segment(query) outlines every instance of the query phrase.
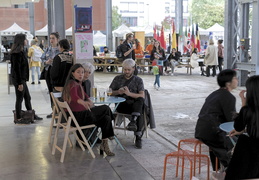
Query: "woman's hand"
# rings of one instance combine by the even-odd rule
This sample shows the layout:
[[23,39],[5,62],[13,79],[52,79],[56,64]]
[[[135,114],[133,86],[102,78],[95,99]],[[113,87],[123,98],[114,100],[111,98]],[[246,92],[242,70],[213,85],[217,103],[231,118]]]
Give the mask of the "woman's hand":
[[44,63],[48,64],[52,64],[53,60],[51,59],[49,59]]
[[245,96],[246,90],[242,90],[239,94],[240,98],[241,98],[242,106],[245,106],[246,104],[246,97]]
[[244,133],[244,130],[240,132],[239,132],[234,129],[233,130],[229,132],[229,136],[231,136],[231,137],[236,135],[240,135]]
[[23,84],[19,85],[18,84],[18,89],[19,91],[23,91]]

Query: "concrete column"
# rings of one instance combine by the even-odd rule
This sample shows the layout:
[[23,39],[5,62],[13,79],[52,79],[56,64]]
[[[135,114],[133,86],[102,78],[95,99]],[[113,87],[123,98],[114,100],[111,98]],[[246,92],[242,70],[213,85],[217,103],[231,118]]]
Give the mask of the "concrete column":
[[238,7],[237,9],[237,4],[236,0],[226,0],[225,3],[225,20],[224,43],[224,68],[231,69],[235,68],[235,58],[237,51],[237,26],[235,29],[234,25],[237,25],[237,13]]
[[48,0],[47,3],[48,17],[48,45],[50,45],[49,39],[50,35],[51,32],[52,34],[53,30],[53,0]]
[[59,32],[60,38],[60,39],[64,39],[65,37],[65,23],[64,6],[64,0],[55,0],[53,1],[54,3],[54,7],[53,11],[54,15],[54,27],[53,31]]
[[[113,47],[112,42],[112,1],[110,0],[106,0],[106,20],[107,18],[106,23],[106,42],[107,42],[106,44],[109,50],[110,48],[110,51]],[[114,48],[113,50],[115,50]]]
[[28,3],[29,11],[29,16],[30,28],[30,32],[34,37],[35,35],[35,30],[34,15],[34,3],[30,2]]

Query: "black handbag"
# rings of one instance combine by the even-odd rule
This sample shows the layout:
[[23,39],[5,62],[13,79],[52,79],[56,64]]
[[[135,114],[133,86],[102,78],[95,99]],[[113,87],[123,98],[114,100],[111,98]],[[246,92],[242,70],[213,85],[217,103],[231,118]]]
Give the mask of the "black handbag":
[[[33,123],[34,122],[35,112],[34,110],[26,110],[28,111],[21,110],[21,117],[24,119],[26,119]],[[17,111],[13,110],[14,116],[14,120],[17,121],[16,112]]]

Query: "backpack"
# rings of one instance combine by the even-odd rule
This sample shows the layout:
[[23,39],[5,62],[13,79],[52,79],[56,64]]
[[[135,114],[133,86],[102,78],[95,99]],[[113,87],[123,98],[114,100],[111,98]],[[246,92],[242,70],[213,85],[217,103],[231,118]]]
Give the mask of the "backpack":
[[118,58],[122,58],[123,57],[122,48],[121,49],[122,44],[121,43],[118,47],[117,45],[116,52],[116,57]]
[[41,61],[41,57],[43,53],[42,53],[41,49],[37,48],[33,48],[33,47],[31,48],[35,51],[33,51],[32,60],[35,61]]

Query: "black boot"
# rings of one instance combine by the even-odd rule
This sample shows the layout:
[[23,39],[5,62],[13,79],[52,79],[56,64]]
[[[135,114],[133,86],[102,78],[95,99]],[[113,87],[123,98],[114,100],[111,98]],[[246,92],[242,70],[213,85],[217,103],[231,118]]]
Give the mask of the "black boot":
[[133,115],[132,116],[130,122],[127,126],[126,129],[130,131],[137,131],[137,128],[136,121],[138,117],[139,116]]
[[139,149],[143,148],[142,147],[142,141],[141,136],[137,135],[136,136],[135,143],[135,147]]

